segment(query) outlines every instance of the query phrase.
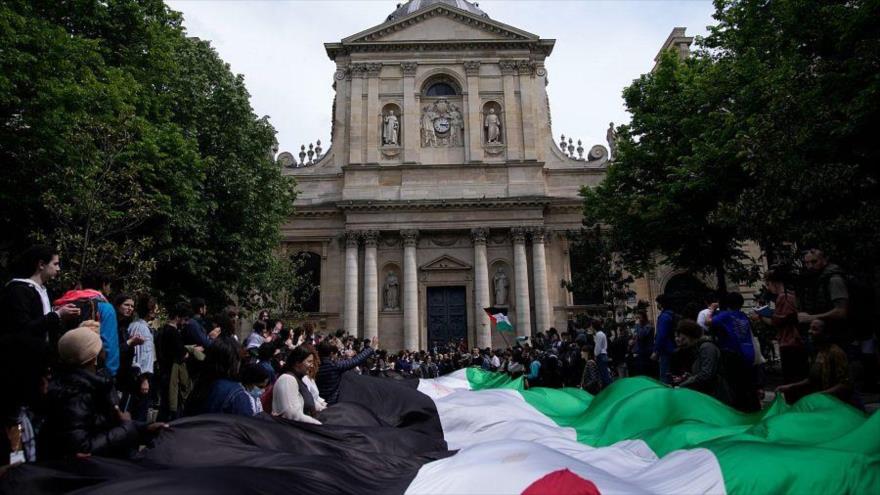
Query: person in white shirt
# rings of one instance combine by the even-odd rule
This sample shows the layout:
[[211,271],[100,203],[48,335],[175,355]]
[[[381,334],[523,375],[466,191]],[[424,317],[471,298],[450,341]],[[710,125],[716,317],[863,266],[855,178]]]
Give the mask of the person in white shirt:
[[290,352],[282,374],[274,385],[272,393],[272,414],[291,420],[320,425],[322,423],[313,417],[317,412],[316,403],[312,394],[303,380],[314,366],[314,358],[310,351],[302,347],[296,347]]
[[302,381],[307,387],[315,402],[315,407],[317,413],[327,408],[327,403],[320,395],[315,379],[320,365],[320,358],[314,346],[308,344],[303,346],[306,349],[312,354],[314,361],[309,373],[302,377]]
[[697,317],[697,324],[702,327],[704,332],[708,332],[711,325],[712,316],[718,308],[719,304],[717,298],[711,297],[706,299],[707,307],[700,311]]
[[501,367],[501,363],[500,359],[497,354],[493,349],[490,353],[491,359],[490,358],[491,365],[495,371]]
[[601,327],[601,323],[598,319],[591,322],[590,333],[594,335],[594,341],[595,345],[594,352],[600,375],[603,387],[607,387],[612,381],[609,369],[607,349],[608,351],[607,337]]

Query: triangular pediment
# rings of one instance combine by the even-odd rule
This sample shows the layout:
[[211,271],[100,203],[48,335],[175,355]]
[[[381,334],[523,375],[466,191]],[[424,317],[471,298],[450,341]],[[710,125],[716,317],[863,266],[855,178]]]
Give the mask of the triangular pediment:
[[439,271],[462,270],[471,270],[472,266],[463,261],[447,255],[444,255],[428,263],[421,266],[420,269],[427,271]]
[[342,40],[344,44],[350,44],[381,42],[436,41],[456,40],[458,41],[473,40],[539,40],[538,36],[501,23],[448,5],[436,5],[436,4],[402,18],[387,22]]

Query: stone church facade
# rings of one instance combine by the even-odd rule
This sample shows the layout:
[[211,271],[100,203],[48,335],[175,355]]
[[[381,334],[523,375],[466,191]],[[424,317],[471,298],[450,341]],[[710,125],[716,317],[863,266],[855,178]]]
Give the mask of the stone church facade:
[[325,152],[320,147],[278,155],[285,174],[295,176],[299,192],[294,215],[283,229],[287,251],[313,257],[321,290],[307,317],[328,332],[340,327],[367,338],[377,335],[385,349],[426,349],[432,342],[464,337],[472,347],[503,346],[503,337],[492,330],[483,307],[505,307],[518,335],[528,335],[554,327],[564,329],[574,308],[572,296],[560,283],[570,278],[567,232],[581,229],[582,206],[578,188],[601,181],[609,155],[605,146],[584,147],[570,143],[556,144],[552,135],[545,63],[555,42],[498,22],[465,0],[412,0],[398,7],[384,23],[324,47],[335,64],[332,145]]

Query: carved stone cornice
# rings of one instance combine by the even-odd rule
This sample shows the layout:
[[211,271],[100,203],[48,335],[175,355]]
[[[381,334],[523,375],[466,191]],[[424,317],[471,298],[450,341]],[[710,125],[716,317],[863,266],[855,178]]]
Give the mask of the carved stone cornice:
[[405,229],[400,231],[400,235],[403,240],[404,247],[414,247],[417,245],[418,235],[419,231],[414,229]]
[[495,21],[478,18],[473,15],[457,9],[453,10],[441,5],[418,15],[406,17],[398,21],[358,37],[351,37],[344,40],[350,42],[362,42],[375,41],[394,33],[434,17],[446,17],[451,19],[498,36],[499,38],[519,40],[528,40],[530,36],[535,36],[528,33],[518,33],[500,26]]
[[531,208],[543,208],[551,205],[551,198],[542,197],[524,198],[481,198],[446,200],[405,200],[383,201],[364,200],[358,201],[345,201],[336,203],[337,208],[343,211],[368,211],[391,210],[428,210],[451,209],[488,209]]
[[501,70],[502,75],[513,75],[516,73],[517,61],[509,59],[503,59],[499,61],[499,65]]
[[402,62],[400,65],[404,76],[414,76],[417,70],[418,64],[417,62]]
[[487,241],[488,233],[489,235],[489,230],[485,228],[472,228],[471,233],[472,239],[475,245],[481,245],[479,244],[485,245]]
[[527,234],[526,229],[519,227],[511,228],[511,236],[514,244],[524,244],[526,235]]
[[421,53],[433,51],[472,51],[495,50],[523,50],[543,56],[549,56],[553,48],[552,40],[542,40],[538,41],[522,40],[470,40],[464,41],[448,40],[440,41],[412,41],[391,43],[387,42],[378,42],[351,44],[343,44],[339,43],[326,45],[328,56],[334,60],[339,56],[351,55],[355,53],[396,52],[412,52]]
[[363,231],[362,236],[366,247],[376,247],[378,243],[379,236],[379,232],[374,230]]
[[480,62],[478,61],[464,61],[463,64],[465,72],[467,76],[479,76]]

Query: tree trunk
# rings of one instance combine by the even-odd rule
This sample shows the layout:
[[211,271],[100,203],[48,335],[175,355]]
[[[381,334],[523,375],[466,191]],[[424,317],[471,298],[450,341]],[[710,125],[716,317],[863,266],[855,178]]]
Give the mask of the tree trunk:
[[723,262],[717,262],[715,268],[716,281],[717,291],[719,296],[723,295],[727,293],[727,288],[726,271]]

